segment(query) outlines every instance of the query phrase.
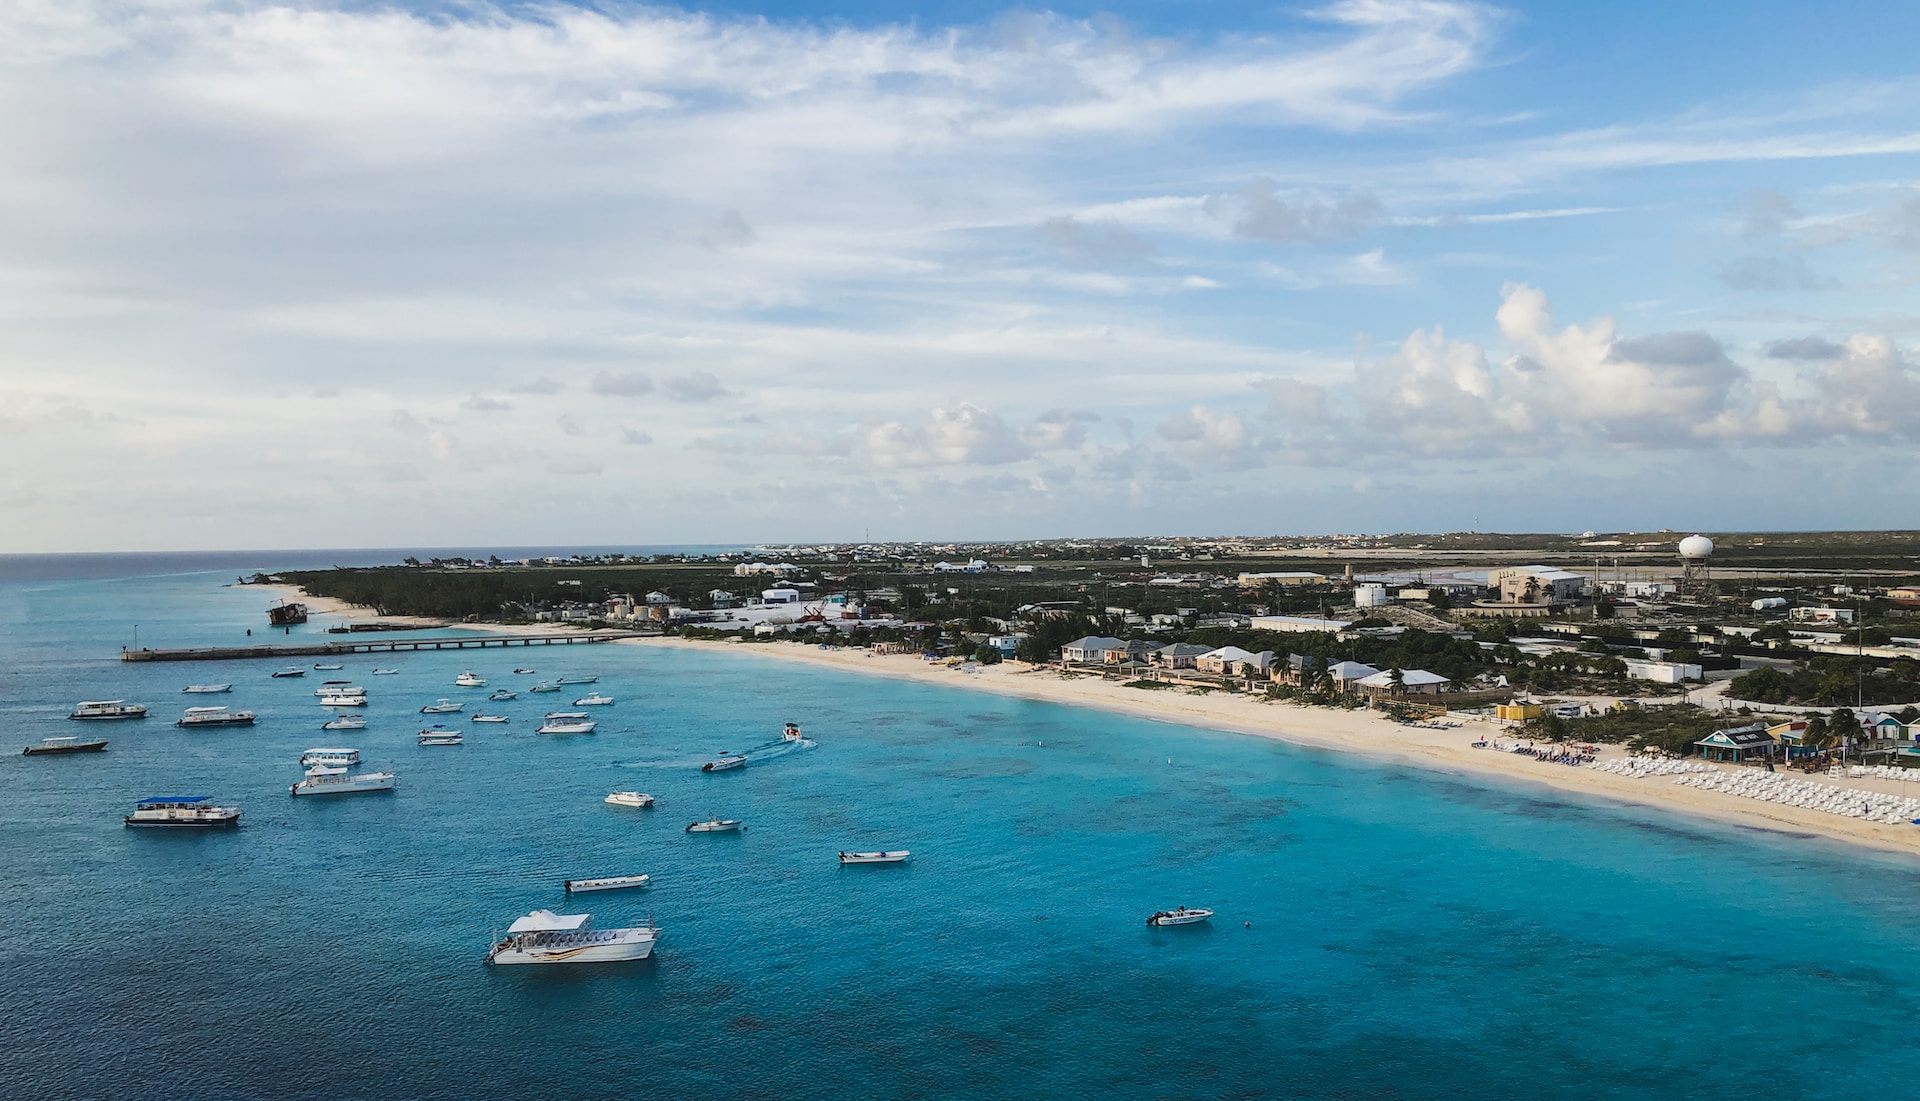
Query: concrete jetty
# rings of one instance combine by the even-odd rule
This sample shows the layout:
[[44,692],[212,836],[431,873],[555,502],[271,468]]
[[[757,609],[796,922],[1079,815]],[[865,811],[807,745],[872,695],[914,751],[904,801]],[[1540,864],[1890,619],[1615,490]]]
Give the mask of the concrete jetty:
[[256,646],[123,650],[120,656],[123,662],[207,661],[306,657],[326,657],[432,651],[501,648],[518,646],[592,644],[649,636],[658,632],[620,631],[576,631],[556,634],[532,635],[493,634],[453,637],[403,638],[294,644],[269,644]]

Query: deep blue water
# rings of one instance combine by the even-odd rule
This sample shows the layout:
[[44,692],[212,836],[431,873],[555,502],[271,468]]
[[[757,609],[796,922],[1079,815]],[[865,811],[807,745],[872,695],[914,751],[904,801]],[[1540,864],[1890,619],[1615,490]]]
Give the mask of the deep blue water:
[[[87,727],[114,739],[103,756],[0,759],[0,868],[10,929],[0,944],[0,1095],[11,1097],[317,1098],[1530,1097],[1851,1098],[1920,1083],[1920,1058],[1909,1039],[1920,998],[1920,863],[1788,836],[1733,829],[1186,728],[730,655],[604,646],[380,658],[402,674],[368,678],[375,661],[348,661],[344,672],[374,692],[367,731],[323,734],[311,691],[324,674],[274,682],[263,663],[122,666],[115,657],[135,618],[152,645],[243,641],[268,601],[222,568],[132,578],[0,581],[0,724],[18,745],[79,726],[62,717],[78,698],[128,697],[155,706],[148,721]],[[593,967],[490,969],[480,961],[491,933],[536,906],[566,910],[563,877],[650,872],[654,887],[582,900],[603,926],[655,917],[665,932],[654,961]],[[419,706],[440,696],[484,697],[450,683],[464,667],[511,686],[525,664],[545,675],[592,672],[617,700],[593,738],[541,739],[530,731],[553,694],[499,704],[513,724],[469,727],[464,747],[418,748]],[[296,802],[285,795],[303,747],[347,743],[400,772],[398,792]],[[205,837],[126,831],[119,820],[139,796],[209,793],[246,808],[242,829]],[[262,713],[253,730],[177,731],[183,683],[234,680],[230,702]],[[819,742],[723,775],[698,773],[701,759],[769,740],[789,718]],[[1176,903],[1217,907],[1213,926],[1151,931],[1144,916]],[[840,869],[836,849],[912,847],[910,866]],[[686,822],[718,813],[747,820],[744,836],[685,835]],[[652,812],[603,806],[605,792],[636,786],[660,798]]]

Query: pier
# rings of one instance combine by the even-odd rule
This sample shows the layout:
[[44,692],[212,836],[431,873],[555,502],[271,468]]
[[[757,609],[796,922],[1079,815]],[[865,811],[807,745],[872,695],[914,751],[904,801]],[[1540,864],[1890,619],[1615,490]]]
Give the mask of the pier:
[[123,650],[120,656],[123,662],[211,661],[308,657],[326,657],[431,651],[606,643],[630,638],[651,637],[659,632],[621,631],[577,631],[564,633],[536,635],[489,635],[324,642],[305,644],[270,644],[253,646]]

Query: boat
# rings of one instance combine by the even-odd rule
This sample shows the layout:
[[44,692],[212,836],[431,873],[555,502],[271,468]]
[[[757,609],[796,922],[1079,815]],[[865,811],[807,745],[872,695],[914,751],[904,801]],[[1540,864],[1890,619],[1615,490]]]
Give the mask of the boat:
[[337,671],[343,669],[343,665],[338,663],[315,663],[312,668],[317,671]]
[[839,862],[843,865],[866,864],[889,864],[904,863],[910,857],[910,850],[893,850],[889,851],[870,851],[864,852],[842,851],[838,853]]
[[281,602],[267,610],[270,626],[286,626],[302,624],[308,620],[308,610],[303,604],[286,602]]
[[320,698],[319,704],[324,707],[358,708],[367,706],[368,702],[367,696],[362,694],[326,695]]
[[723,819],[714,819],[705,821],[692,823],[687,827],[685,832],[737,832],[744,828],[741,820]]
[[270,676],[277,679],[284,678],[293,678],[304,677],[306,674],[306,669],[289,667],[275,672]]
[[231,683],[224,684],[196,685],[190,685],[183,688],[181,692],[189,694],[210,694],[229,693],[233,687]]
[[516,920],[509,928],[507,936],[492,944],[486,958],[495,965],[611,962],[645,959],[650,955],[661,931],[650,919],[646,926],[597,930],[592,928],[590,914],[563,915],[542,909]]
[[439,698],[436,703],[424,706],[420,709],[420,713],[425,714],[456,713],[463,710],[463,704],[451,701],[446,698]]
[[145,718],[148,709],[145,705],[124,703],[121,699],[107,701],[84,701],[79,703],[68,718],[79,720],[120,720]]
[[556,712],[547,714],[542,725],[536,730],[536,734],[557,735],[581,735],[593,733],[597,725],[585,712]]
[[376,668],[371,671],[371,675],[396,675],[400,670],[394,669]]
[[650,876],[643,874],[566,880],[564,886],[567,893],[575,893],[645,887],[650,881]]
[[360,756],[358,750],[350,747],[317,747],[305,751],[299,760],[302,767],[310,767],[315,765],[348,766],[360,763]]
[[1208,921],[1214,914],[1214,910],[1201,908],[1189,908],[1182,906],[1172,910],[1158,911],[1147,919],[1147,925],[1156,927],[1188,925]]
[[486,698],[490,701],[499,701],[512,700],[517,698],[517,694],[509,690],[503,689],[497,689]]
[[455,680],[455,685],[461,687],[485,687],[487,683],[485,679],[469,671],[458,675]]
[[482,714],[475,714],[471,716],[471,722],[482,723],[506,723],[510,720],[507,716]]
[[83,741],[76,736],[46,736],[38,746],[26,746],[23,750],[23,755],[46,755],[104,751],[109,743],[106,739],[87,740]]
[[748,763],[748,759],[745,755],[735,754],[726,754],[713,761],[707,762],[701,766],[702,771],[710,773],[738,769],[743,767]]
[[561,691],[561,687],[557,684],[546,682],[538,682],[527,690],[531,692],[541,693],[546,692],[556,692]]
[[554,683],[560,685],[581,685],[598,683],[598,675],[580,676],[568,676],[564,675],[557,678]]
[[329,680],[323,682],[314,692],[315,697],[338,694],[364,694],[366,690],[362,687],[355,685],[349,680]]
[[631,807],[643,809],[650,808],[654,805],[654,797],[649,794],[635,791],[612,792],[605,798],[604,802],[611,805]]
[[291,796],[348,794],[357,792],[392,790],[396,775],[391,772],[373,772],[353,773],[346,765],[314,764],[307,769],[303,780],[290,787]]
[[437,725],[418,732],[417,743],[422,746],[459,745],[463,744],[463,735],[458,731]]
[[575,706],[606,706],[611,705],[615,702],[614,698],[596,692],[573,702]]
[[366,725],[365,716],[354,714],[337,715],[321,725],[323,730],[353,730],[364,729]]
[[170,796],[144,799],[137,803],[134,812],[122,819],[126,827],[176,827],[225,828],[237,827],[241,812],[240,808],[211,804],[208,796]]
[[781,737],[781,740],[785,742],[799,742],[804,740],[803,736],[798,726],[790,722],[785,724]]
[[517,668],[512,671],[516,675],[530,675],[536,673],[536,670],[529,668]]
[[256,716],[254,712],[245,710],[235,711],[223,706],[188,708],[181,718],[176,721],[177,727],[204,726],[254,726]]

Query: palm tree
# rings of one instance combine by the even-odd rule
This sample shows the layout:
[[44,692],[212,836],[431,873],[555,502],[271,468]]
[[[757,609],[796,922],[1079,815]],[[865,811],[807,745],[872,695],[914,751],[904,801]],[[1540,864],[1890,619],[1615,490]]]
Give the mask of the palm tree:
[[1406,687],[1404,672],[1396,665],[1390,669],[1389,678],[1392,694],[1397,697],[1405,695]]

